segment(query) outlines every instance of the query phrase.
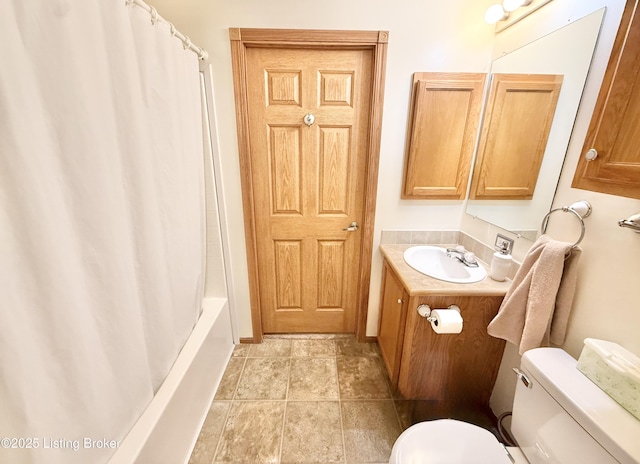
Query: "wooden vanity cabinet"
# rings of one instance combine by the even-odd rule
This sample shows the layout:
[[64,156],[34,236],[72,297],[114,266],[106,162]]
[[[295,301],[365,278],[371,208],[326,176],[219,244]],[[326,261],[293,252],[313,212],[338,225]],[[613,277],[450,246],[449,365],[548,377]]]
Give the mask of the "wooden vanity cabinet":
[[[505,341],[488,335],[486,328],[499,309],[503,296],[408,295],[394,271],[385,259],[383,274],[382,301],[378,342],[395,392],[405,399],[416,400],[427,400],[441,417],[454,417],[456,412],[466,408],[488,408],[489,400],[497,375],[504,348]],[[446,308],[454,303],[460,307],[464,323],[461,334],[436,334],[427,320],[418,314],[416,307],[421,304],[427,304],[434,308]]]

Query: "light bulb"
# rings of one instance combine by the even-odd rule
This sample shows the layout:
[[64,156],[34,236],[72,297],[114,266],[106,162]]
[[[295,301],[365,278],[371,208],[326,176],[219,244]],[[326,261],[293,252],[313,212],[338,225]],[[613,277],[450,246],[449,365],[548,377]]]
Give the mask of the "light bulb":
[[512,12],[516,10],[520,7],[529,5],[531,2],[531,0],[503,0],[503,6],[505,11],[508,12]]
[[518,8],[522,6],[526,6],[530,4],[532,0],[503,0],[503,4],[504,8],[505,11],[510,12],[517,10]]
[[503,0],[503,4],[504,10],[508,12],[512,12],[516,10],[521,6],[524,4],[524,0]]
[[485,21],[489,24],[494,24],[501,20],[508,18],[508,13],[504,9],[502,5],[498,4],[494,4],[488,8],[485,14]]

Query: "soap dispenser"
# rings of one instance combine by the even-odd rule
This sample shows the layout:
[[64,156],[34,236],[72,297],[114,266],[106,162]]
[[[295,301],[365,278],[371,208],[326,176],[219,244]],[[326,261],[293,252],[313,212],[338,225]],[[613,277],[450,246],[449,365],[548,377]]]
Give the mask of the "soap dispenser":
[[509,253],[509,247],[507,242],[503,242],[499,251],[496,251],[493,255],[490,267],[490,276],[493,280],[500,281],[506,280],[511,264],[513,258]]

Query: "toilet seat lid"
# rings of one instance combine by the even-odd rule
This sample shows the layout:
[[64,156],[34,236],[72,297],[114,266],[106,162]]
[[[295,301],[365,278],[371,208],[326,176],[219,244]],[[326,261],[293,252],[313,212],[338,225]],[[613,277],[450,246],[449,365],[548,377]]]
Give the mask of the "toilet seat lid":
[[465,422],[449,419],[443,419],[419,423],[410,427],[402,433],[394,445],[392,452],[390,464],[447,464],[460,463],[471,464],[475,463],[512,464],[505,450],[492,433],[480,427]]

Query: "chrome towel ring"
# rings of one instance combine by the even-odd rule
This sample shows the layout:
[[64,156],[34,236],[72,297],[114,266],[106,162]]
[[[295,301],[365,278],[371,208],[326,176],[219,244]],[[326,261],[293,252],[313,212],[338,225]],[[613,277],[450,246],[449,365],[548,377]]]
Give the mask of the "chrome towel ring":
[[589,202],[583,200],[574,203],[569,206],[565,206],[551,210],[543,218],[541,226],[541,233],[545,234],[547,229],[549,218],[551,214],[558,211],[569,212],[575,215],[580,222],[581,228],[581,233],[577,241],[572,246],[573,249],[581,242],[585,234],[585,225],[583,219],[587,217],[591,214],[592,208]]

